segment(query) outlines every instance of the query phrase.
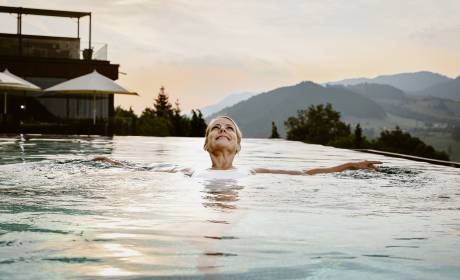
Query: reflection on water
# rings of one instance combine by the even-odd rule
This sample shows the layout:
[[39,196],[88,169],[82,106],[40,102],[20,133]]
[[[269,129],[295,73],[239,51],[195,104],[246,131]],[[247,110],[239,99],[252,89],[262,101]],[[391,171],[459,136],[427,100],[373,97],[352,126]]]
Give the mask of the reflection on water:
[[[96,137],[58,138],[33,136],[20,138],[0,137],[0,278],[11,279],[125,278],[241,279],[302,279],[310,277],[336,279],[458,279],[460,253],[460,176],[457,169],[295,142],[246,139],[236,165],[244,167],[267,167],[296,170],[313,167],[330,166],[350,160],[380,160],[385,163],[379,172],[357,171],[315,176],[256,175],[236,180],[197,181],[181,174],[162,173],[156,171],[174,165],[199,169],[208,167],[209,159],[201,149],[202,139],[135,137],[100,138]],[[124,162],[124,167],[91,161],[92,157],[104,154]]]
[[22,163],[26,162],[37,161],[48,159],[65,158],[71,155],[78,157],[89,155],[111,154],[112,150],[112,137],[96,137],[90,136],[86,137],[60,136],[56,138],[38,135],[21,135],[13,138],[5,137],[0,135],[0,151],[1,157],[0,164]]
[[202,252],[198,257],[197,262],[197,269],[203,273],[207,274],[220,272],[220,267],[218,264],[219,258],[226,257],[237,257],[237,253],[226,252],[226,243],[239,238],[231,235],[231,228],[235,226],[241,219],[244,213],[238,210],[239,192],[245,188],[240,185],[237,180],[225,180],[202,180],[203,187],[202,196],[203,199],[202,206],[214,211],[214,220],[206,220],[212,226],[203,228],[203,239],[195,242],[195,246]]
[[237,207],[236,203],[239,199],[238,192],[244,188],[243,186],[239,186],[237,180],[209,180],[204,182],[204,191],[203,200],[204,198],[203,206],[212,208],[218,210],[224,211],[228,209],[236,209]]

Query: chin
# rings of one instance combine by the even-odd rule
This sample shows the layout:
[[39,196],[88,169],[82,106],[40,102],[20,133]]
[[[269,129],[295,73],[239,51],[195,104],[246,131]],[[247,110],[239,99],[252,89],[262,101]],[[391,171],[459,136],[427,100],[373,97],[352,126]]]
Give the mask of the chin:
[[230,143],[226,142],[217,142],[213,144],[209,150],[210,152],[223,151],[225,150],[230,151],[234,151],[236,150],[235,146]]

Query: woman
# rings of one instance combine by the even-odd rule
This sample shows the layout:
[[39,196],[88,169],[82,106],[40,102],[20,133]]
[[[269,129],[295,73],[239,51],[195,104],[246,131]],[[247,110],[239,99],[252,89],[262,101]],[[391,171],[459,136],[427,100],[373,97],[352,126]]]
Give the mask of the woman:
[[[251,174],[266,173],[296,175],[313,175],[323,173],[341,172],[347,170],[365,169],[376,170],[375,164],[381,164],[381,161],[369,161],[351,162],[336,166],[327,168],[318,168],[300,171],[271,169],[263,168],[257,168],[250,170],[238,169],[233,166],[233,161],[235,156],[241,149],[241,145],[242,133],[234,120],[227,116],[220,116],[211,120],[206,129],[205,136],[204,150],[208,152],[210,156],[212,164],[211,168],[206,170],[196,172],[190,169],[176,169],[176,168],[164,170],[164,169],[157,171],[174,172],[181,172],[193,177],[220,178],[229,179]],[[93,160],[107,162],[116,165],[123,165],[119,162],[104,157],[97,157]]]
[[[241,149],[241,143],[242,133],[234,120],[227,116],[222,116],[212,119],[206,130],[205,137],[204,150],[209,153],[212,163],[211,170],[231,170],[236,168],[233,165],[233,160],[235,156]],[[269,173],[295,175],[313,175],[321,173],[326,173],[339,172],[351,169],[367,169],[374,170],[376,169],[375,164],[379,164],[382,162],[376,161],[362,161],[358,162],[352,162],[328,168],[318,168],[302,171],[282,170],[262,168],[257,168],[253,169],[253,173]]]

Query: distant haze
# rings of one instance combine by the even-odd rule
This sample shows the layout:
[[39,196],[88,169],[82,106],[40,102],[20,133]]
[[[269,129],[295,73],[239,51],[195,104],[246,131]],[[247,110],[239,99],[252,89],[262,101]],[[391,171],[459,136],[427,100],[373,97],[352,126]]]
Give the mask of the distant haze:
[[217,103],[212,105],[201,108],[201,111],[205,117],[209,116],[225,108],[226,107],[231,106],[237,103],[245,100],[253,96],[255,94],[253,93],[236,93],[227,96],[223,99]]

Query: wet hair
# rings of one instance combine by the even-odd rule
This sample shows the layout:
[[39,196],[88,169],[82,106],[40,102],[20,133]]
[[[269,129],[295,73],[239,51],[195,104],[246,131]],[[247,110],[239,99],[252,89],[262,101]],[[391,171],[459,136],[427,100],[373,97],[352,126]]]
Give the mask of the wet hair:
[[[214,118],[209,122],[209,123],[206,129],[205,136],[205,142],[203,147],[206,152],[207,150],[208,140],[208,136],[211,129],[211,126],[215,120],[223,118],[231,121],[235,127],[237,138],[237,144],[240,145],[242,137],[242,133],[238,126],[234,120],[228,116],[219,116]],[[240,150],[236,151],[239,152],[239,151]]]

